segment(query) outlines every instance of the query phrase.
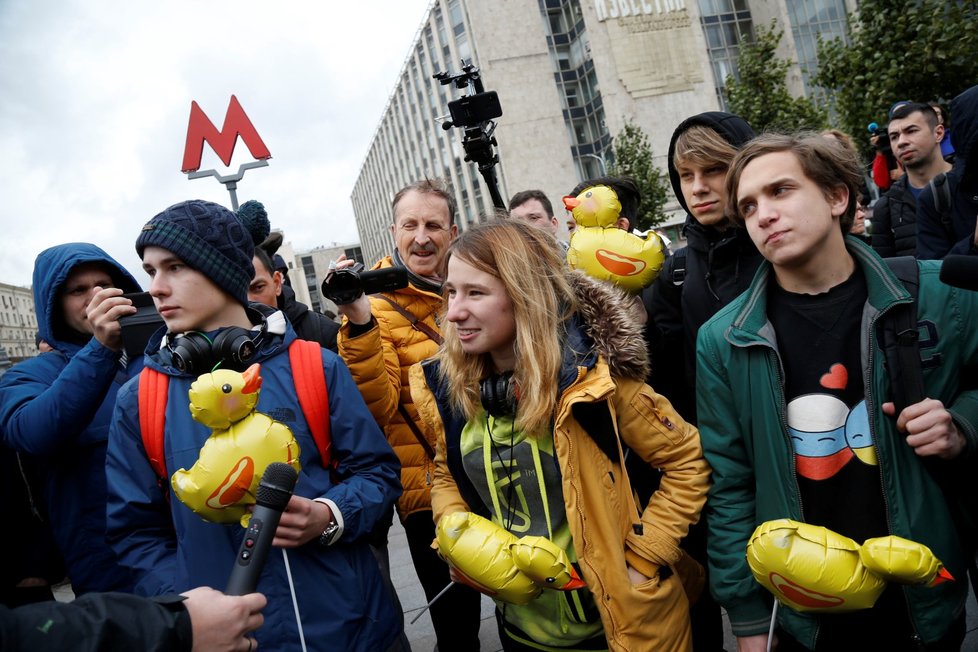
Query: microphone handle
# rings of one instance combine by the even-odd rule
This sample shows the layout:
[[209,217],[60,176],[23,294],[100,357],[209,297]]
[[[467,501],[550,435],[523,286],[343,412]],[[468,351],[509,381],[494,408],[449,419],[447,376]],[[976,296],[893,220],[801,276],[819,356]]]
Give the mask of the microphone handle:
[[235,596],[243,595],[255,592],[257,585],[277,528],[282,512],[263,505],[256,505],[233,565],[225,594]]

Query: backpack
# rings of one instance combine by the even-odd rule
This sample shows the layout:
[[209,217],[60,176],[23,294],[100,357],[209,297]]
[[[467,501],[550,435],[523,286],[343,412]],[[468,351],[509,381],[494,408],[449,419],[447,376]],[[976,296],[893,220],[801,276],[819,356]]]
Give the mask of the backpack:
[[[331,457],[331,445],[328,394],[322,362],[322,349],[318,343],[297,339],[290,344],[288,350],[292,374],[297,396],[304,416],[320,454],[323,467],[330,468],[336,465]],[[144,367],[139,376],[138,399],[139,421],[143,445],[150,463],[165,489],[168,485],[164,449],[165,413],[168,396],[169,376],[149,367]]]
[[887,370],[891,380],[892,397],[898,414],[907,406],[925,399],[925,392],[918,343],[919,333],[917,329],[917,301],[919,289],[918,267],[914,256],[901,256],[883,259],[911,295],[911,302],[892,307],[879,325],[879,340],[885,357]]
[[[907,406],[923,400],[926,396],[918,343],[919,334],[917,324],[917,301],[919,290],[919,270],[913,256],[883,259],[911,294],[912,302],[892,307],[881,321],[879,335],[886,363],[886,368],[891,380],[891,392],[897,415]],[[960,473],[949,473],[943,468],[935,466],[931,460],[922,457],[925,467],[942,491],[949,510],[969,557],[968,571],[974,595],[978,598],[978,568],[974,554],[977,540],[976,523],[978,511],[970,486]]]

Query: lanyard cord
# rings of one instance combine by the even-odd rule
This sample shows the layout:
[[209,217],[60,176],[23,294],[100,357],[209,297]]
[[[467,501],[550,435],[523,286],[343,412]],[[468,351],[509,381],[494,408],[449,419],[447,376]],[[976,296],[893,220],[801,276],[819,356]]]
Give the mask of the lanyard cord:
[[[487,412],[486,419],[486,428],[484,432],[483,451],[483,460],[487,483],[493,504],[493,508],[500,525],[509,531],[512,525],[514,508],[512,503],[513,487],[512,473],[514,469],[515,459],[513,452],[515,433],[511,427],[510,436],[510,457],[508,470],[492,436],[490,416]],[[496,489],[495,477],[492,468],[492,456],[493,452],[499,461],[501,470],[505,470],[508,482],[507,491],[507,517],[504,519]]]
[[[511,426],[509,451],[510,457],[508,466],[504,461],[492,435],[490,417],[487,413],[483,445],[483,460],[487,483],[493,505],[494,511],[500,523],[507,531],[511,530],[514,512],[513,495],[515,482],[513,475],[516,463],[514,448],[515,434],[515,421]],[[531,450],[543,506],[545,520],[548,532],[548,538],[553,540],[553,534],[549,506],[548,494],[544,477],[538,441],[534,438],[527,437]],[[501,508],[494,475],[492,471],[492,454],[496,456],[501,469],[505,471],[508,482],[507,491],[507,516],[504,520]]]

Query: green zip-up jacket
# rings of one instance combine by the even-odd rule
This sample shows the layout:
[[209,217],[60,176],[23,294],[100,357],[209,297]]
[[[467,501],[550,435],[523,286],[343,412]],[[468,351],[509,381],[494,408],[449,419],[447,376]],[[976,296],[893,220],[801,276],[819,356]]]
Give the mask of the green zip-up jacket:
[[[803,519],[792,446],[787,431],[783,371],[775,333],[767,315],[767,289],[772,266],[764,261],[749,288],[700,329],[697,346],[697,401],[703,451],[714,471],[707,506],[711,589],[718,602],[727,610],[735,636],[767,633],[772,597],[752,576],[744,554],[750,534],[762,522],[780,518]],[[880,405],[892,396],[875,324],[892,306],[910,301],[910,294],[888,267],[868,246],[848,236],[845,243],[859,270],[866,276],[869,296],[863,310],[861,348],[864,390],[878,459],[890,533],[928,545],[957,580],[934,587],[905,587],[914,631],[925,644],[940,639],[954,619],[963,612],[968,582],[964,552],[939,486]],[[965,465],[974,469],[978,444],[978,391],[960,391],[959,368],[978,363],[978,294],[952,288],[939,281],[940,261],[919,261],[918,322],[927,396],[943,401],[967,442],[967,448],[955,461],[930,460],[939,473],[958,471]],[[818,630],[818,618],[782,606],[779,617],[781,625],[800,642],[813,648]]]

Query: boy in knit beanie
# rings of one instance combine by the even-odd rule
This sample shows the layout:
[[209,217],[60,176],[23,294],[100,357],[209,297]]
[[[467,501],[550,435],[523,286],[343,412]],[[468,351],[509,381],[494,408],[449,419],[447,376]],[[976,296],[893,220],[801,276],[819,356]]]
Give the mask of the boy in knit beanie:
[[[212,430],[193,420],[187,406],[188,389],[198,376],[220,368],[242,369],[253,363],[260,364],[261,387],[256,410],[288,426],[299,445],[300,477],[276,531],[273,545],[284,550],[270,552],[257,588],[268,597],[264,624],[241,649],[296,650],[304,639],[308,650],[396,650],[401,632],[400,617],[384,589],[375,560],[363,539],[400,494],[399,465],[340,358],[328,351],[320,350],[326,386],[332,457],[325,465],[299,402],[288,350],[296,335],[280,312],[249,307],[247,293],[254,271],[252,260],[255,245],[268,235],[268,223],[245,225],[234,213],[217,204],[196,200],[173,205],[152,218],[141,230],[135,246],[151,279],[149,291],[167,327],[153,336],[149,347],[159,351],[146,357],[146,366],[166,378],[165,389],[145,389],[144,393],[165,392],[166,396],[149,396],[164,414],[163,454],[166,473],[192,468]],[[109,541],[121,562],[136,572],[139,592],[149,595],[183,591],[196,585],[225,586],[245,530],[239,526],[206,522],[169,492],[170,477],[159,478],[147,456],[140,410],[140,384],[149,382],[146,372],[121,389],[110,433],[107,464]]]

